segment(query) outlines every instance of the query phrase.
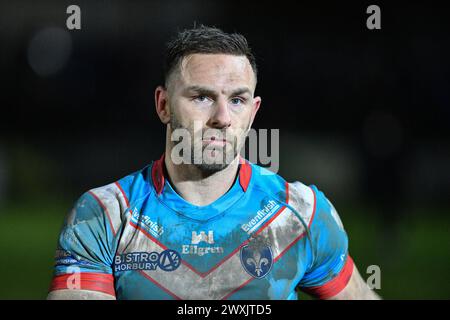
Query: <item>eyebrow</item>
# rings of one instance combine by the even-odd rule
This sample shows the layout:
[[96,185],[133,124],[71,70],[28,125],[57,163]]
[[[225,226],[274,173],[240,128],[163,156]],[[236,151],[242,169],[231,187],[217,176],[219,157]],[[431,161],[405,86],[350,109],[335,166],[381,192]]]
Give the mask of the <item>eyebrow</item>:
[[[193,91],[197,92],[198,93],[207,95],[212,96],[217,96],[217,92],[209,87],[196,85],[191,85],[193,86],[188,86],[185,90],[186,92]],[[246,93],[250,95],[252,94],[251,90],[249,88],[245,87],[241,87],[236,89],[231,92],[230,96],[234,96],[241,95]]]
[[244,94],[248,93],[251,97],[252,93],[250,89],[246,87],[241,87],[243,88],[239,88],[233,91],[232,90],[231,96],[235,96]]

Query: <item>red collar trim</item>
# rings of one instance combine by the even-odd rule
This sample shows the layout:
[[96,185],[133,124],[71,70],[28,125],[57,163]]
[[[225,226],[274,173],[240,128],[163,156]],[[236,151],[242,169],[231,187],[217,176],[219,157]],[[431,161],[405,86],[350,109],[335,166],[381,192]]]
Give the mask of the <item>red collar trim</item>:
[[241,157],[240,158],[240,164],[239,181],[241,186],[245,193],[247,191],[248,185],[249,185],[252,173],[252,168],[248,161]]
[[[164,186],[165,182],[164,171],[164,153],[160,159],[155,161],[152,167],[151,175],[154,186],[158,195],[162,193]],[[250,181],[252,173],[252,168],[248,161],[241,157],[240,156],[239,164],[240,162],[239,177],[239,182],[244,192],[246,192],[248,188]]]
[[153,183],[157,193],[159,195],[161,194],[165,183],[164,172],[163,167],[164,169],[164,152],[160,159],[155,161],[152,167],[152,171],[151,174]]

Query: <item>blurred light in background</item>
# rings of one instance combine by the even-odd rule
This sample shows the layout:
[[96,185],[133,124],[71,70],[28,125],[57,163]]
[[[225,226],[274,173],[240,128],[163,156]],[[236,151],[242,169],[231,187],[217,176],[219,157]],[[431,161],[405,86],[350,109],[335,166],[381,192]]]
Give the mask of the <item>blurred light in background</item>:
[[46,28],[38,31],[31,40],[28,47],[27,55],[29,64],[36,74],[43,77],[54,75],[63,69],[67,63],[71,54],[72,48],[72,40],[70,34],[65,30],[61,28],[55,28]]

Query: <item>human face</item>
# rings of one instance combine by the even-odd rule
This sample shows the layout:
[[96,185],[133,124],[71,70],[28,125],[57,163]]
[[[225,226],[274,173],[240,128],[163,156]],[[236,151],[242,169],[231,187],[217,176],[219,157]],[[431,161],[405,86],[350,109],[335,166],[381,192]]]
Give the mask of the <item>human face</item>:
[[[260,97],[254,97],[256,82],[253,70],[246,56],[237,56],[225,54],[193,54],[184,58],[179,65],[179,70],[175,71],[168,83],[167,94],[167,103],[170,117],[169,124],[170,132],[182,128],[188,130],[192,138],[191,156],[194,164],[201,169],[208,171],[217,171],[226,168],[232,160],[236,158],[245,140],[246,135],[253,121],[261,101]],[[196,146],[201,146],[202,161],[198,163],[193,159]]]

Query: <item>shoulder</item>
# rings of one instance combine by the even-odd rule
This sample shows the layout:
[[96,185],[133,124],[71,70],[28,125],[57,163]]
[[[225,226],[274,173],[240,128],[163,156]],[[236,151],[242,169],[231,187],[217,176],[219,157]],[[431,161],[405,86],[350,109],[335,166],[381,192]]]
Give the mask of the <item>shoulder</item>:
[[255,164],[247,161],[248,165],[250,163],[251,173],[250,187],[257,190],[267,193],[269,193],[280,196],[281,199],[285,199],[287,195],[288,183],[279,175],[265,168]]
[[298,212],[309,228],[318,210],[326,210],[331,212],[335,209],[328,200],[323,192],[318,189],[315,185],[308,185],[299,181],[287,181],[281,176],[255,164],[251,164],[254,187],[265,192],[269,192],[278,195],[282,196],[277,198],[284,199],[284,202],[294,210]]
[[148,166],[140,170],[132,173],[118,180],[102,186],[93,188],[85,192],[79,199],[74,211],[79,215],[81,210],[79,208],[86,208],[91,212],[100,212],[105,215],[109,222],[111,228],[114,234],[120,227],[124,215],[129,208],[131,199],[139,197],[141,193],[145,192],[148,187],[148,183],[146,183],[146,173]]
[[104,204],[119,204],[121,208],[125,209],[129,207],[132,200],[140,197],[144,193],[148,193],[150,188],[149,186],[148,173],[150,165],[143,168],[106,185],[90,189],[87,193],[90,194],[99,200]]

